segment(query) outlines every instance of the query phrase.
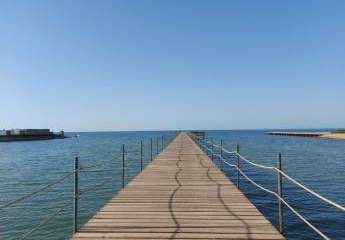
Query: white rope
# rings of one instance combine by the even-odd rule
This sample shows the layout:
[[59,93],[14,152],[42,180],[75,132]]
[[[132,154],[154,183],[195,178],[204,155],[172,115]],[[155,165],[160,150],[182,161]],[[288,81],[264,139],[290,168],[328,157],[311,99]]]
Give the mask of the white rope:
[[[286,178],[298,186],[302,188],[316,197],[333,206],[340,210],[345,211],[345,207],[330,200],[315,192],[309,188],[300,183],[288,175],[284,172],[275,167],[263,165],[261,164],[255,163],[249,160],[238,153],[236,152],[230,152],[225,149],[222,151],[229,153],[233,153],[239,157],[241,159],[254,166],[265,169],[269,169],[274,170],[280,173]],[[213,151],[209,148],[207,148],[208,150],[212,152]]]
[[331,239],[324,234],[311,223],[305,218],[296,210],[288,203],[276,193],[268,189],[257,183],[249,177],[240,169],[235,165],[231,164],[230,164],[223,160],[223,162],[227,164],[236,168],[241,174],[244,177],[250,182],[262,190],[273,195],[278,199],[285,205],[299,218],[312,229],[324,239],[329,240]]
[[306,219],[297,211],[289,204],[282,198],[279,197],[279,200],[285,205],[298,217],[306,224],[311,228],[318,234],[323,238],[327,240],[332,240],[324,234],[319,230],[311,223]]
[[213,144],[213,146],[217,148],[221,148],[221,146],[216,144]]
[[58,215],[64,211],[70,203],[67,200],[64,205],[55,212],[42,221],[28,232],[26,233],[17,239],[23,240],[30,236],[40,228],[45,225],[49,223],[51,221]]
[[73,172],[69,172],[62,177],[50,183],[45,186],[30,193],[16,199],[10,201],[0,206],[0,210],[1,209],[5,208],[22,201],[28,198],[46,190],[57,184],[62,182],[73,174],[75,173]]
[[345,211],[345,207],[338,204],[324,197],[310,189],[297,181],[282,171],[276,168],[274,168],[274,169],[285,177],[292,182],[298,186],[302,188],[308,192],[322,200],[327,203],[343,211]]
[[235,154],[235,152],[233,151],[228,151],[227,149],[223,148],[222,147],[222,151],[229,154]]
[[251,161],[239,154],[240,153],[235,152],[235,156],[236,155],[241,159],[254,166],[265,169],[269,169],[274,170],[275,168],[275,167],[263,165],[261,164],[255,163]]
[[[245,174],[237,165],[228,163],[220,154],[213,154],[220,158],[224,163],[232,167],[235,167],[241,174],[245,178],[254,185],[264,191],[273,195],[292,211],[295,215],[299,218],[312,229],[324,239],[329,240],[331,239],[324,234],[305,218],[287,202],[275,192],[268,189],[257,183]],[[345,207],[342,206],[324,197],[305,186],[294,179],[276,167],[268,166],[252,162],[238,153],[236,152],[231,152],[223,148],[221,150],[230,154],[235,154],[241,159],[254,166],[265,169],[269,169],[274,170],[281,174],[286,178],[298,186],[320,199],[329,204],[345,212]],[[210,149],[207,146],[206,149]],[[212,153],[214,151],[210,150]]]
[[232,167],[238,168],[237,167],[237,166],[233,164],[227,163],[229,162],[224,161],[224,158],[222,161],[226,164]]

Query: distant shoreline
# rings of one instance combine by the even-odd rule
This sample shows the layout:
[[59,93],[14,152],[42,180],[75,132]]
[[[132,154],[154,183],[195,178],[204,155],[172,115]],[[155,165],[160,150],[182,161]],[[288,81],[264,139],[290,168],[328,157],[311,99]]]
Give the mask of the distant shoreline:
[[333,133],[329,132],[327,133],[322,135],[321,137],[324,138],[338,139],[342,139],[345,140],[345,133]]

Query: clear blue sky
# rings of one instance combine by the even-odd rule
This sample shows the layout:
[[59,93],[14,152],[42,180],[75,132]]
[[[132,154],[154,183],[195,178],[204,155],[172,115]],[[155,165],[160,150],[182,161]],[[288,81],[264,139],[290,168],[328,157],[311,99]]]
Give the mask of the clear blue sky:
[[143,1],[95,1],[66,1],[60,0],[25,1],[2,0],[0,4],[0,128],[48,127],[57,130],[139,130],[180,129],[224,129],[345,127],[345,1],[292,0],[250,1],[243,0],[215,1]]

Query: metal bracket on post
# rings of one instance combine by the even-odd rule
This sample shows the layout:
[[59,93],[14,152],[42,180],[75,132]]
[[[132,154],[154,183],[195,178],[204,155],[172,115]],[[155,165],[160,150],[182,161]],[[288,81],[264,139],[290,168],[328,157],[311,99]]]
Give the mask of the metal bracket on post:
[[124,188],[125,184],[125,146],[123,143],[122,148],[122,188]]
[[[279,232],[282,233],[283,231],[283,205],[281,200],[279,198],[278,201],[278,209],[279,217]],[[277,185],[278,194],[280,198],[283,198],[282,180],[282,175],[279,171],[278,173],[277,180],[278,180]],[[278,157],[277,166],[278,170],[282,171],[282,156],[280,152],[278,155]]]
[[239,172],[240,168],[240,158],[239,156],[240,152],[240,148],[238,143],[237,146],[236,150],[237,154],[237,187],[240,188],[240,170]]
[[76,233],[78,228],[78,199],[79,195],[78,182],[79,161],[79,157],[75,157],[74,172],[74,188],[73,205],[73,213],[74,211],[73,218],[73,229],[74,233]]

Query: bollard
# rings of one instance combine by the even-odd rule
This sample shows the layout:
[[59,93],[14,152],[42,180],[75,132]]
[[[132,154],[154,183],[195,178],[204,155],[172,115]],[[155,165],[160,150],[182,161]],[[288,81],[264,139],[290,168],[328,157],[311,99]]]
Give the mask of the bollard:
[[239,156],[240,152],[240,148],[238,143],[237,146],[237,150],[236,148],[237,156],[237,187],[240,188],[240,158]]
[[73,205],[73,212],[74,210],[73,219],[73,229],[74,233],[76,233],[78,228],[78,196],[79,192],[78,187],[78,177],[79,165],[79,161],[78,157],[75,158],[74,171],[74,188]]
[[[279,198],[278,201],[278,209],[279,217],[279,232],[282,233],[283,231],[283,205],[281,200]],[[282,175],[279,171],[278,173],[277,178],[278,181],[277,182],[278,194],[280,198],[283,198],[282,183]],[[278,155],[277,168],[278,170],[282,171],[282,156],[280,152]]]
[[141,139],[140,144],[140,156],[141,154],[140,158],[140,162],[141,172],[143,169],[143,143]]
[[122,148],[122,188],[124,188],[125,182],[125,146],[123,143]]

